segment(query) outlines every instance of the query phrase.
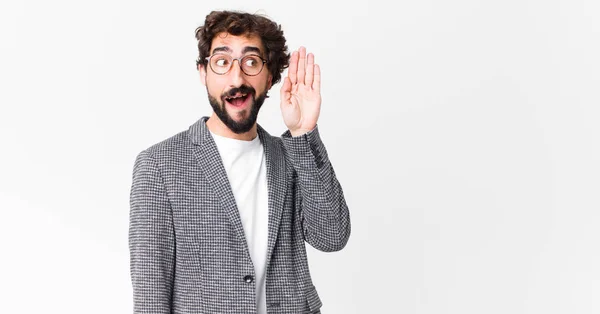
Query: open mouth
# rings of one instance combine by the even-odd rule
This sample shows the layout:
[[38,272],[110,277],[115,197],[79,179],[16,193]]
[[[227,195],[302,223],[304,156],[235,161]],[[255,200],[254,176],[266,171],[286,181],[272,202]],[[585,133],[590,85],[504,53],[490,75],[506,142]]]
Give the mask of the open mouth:
[[250,94],[248,93],[238,93],[237,95],[225,97],[224,100],[231,105],[235,107],[242,107],[247,104],[249,99],[250,99]]

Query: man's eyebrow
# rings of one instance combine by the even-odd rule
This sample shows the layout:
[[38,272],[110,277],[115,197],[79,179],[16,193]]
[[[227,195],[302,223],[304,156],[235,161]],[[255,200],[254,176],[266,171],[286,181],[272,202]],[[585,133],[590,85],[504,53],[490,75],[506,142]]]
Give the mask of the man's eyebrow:
[[247,46],[242,50],[242,54],[245,54],[249,52],[255,52],[260,55],[261,54],[261,50],[257,47],[251,46]]
[[220,46],[222,47],[217,47],[213,49],[212,54],[216,53],[217,52],[226,52],[231,53],[232,51],[229,47],[225,46]]

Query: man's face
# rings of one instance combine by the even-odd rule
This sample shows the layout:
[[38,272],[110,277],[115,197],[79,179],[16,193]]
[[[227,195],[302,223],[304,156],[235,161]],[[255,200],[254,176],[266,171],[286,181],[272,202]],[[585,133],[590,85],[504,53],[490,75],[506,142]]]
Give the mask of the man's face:
[[[266,63],[258,75],[251,76],[243,72],[238,61],[233,60],[229,71],[224,74],[217,74],[211,68],[210,63],[205,67],[200,64],[199,68],[202,82],[206,87],[210,104],[218,117],[229,129],[238,134],[248,132],[255,124],[259,110],[262,105],[271,86],[272,77],[269,72]],[[215,60],[221,55],[213,56],[217,54],[229,55],[234,58],[242,58],[249,55],[257,55],[266,60],[265,52],[260,37],[255,35],[245,36],[235,36],[224,32],[216,35],[211,44],[211,54]],[[223,61],[217,64],[225,64]]]

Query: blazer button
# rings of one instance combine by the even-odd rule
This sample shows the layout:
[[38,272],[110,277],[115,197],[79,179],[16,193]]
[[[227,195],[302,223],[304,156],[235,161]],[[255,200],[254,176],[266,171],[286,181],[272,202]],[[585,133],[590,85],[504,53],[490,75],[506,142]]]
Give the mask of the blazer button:
[[246,283],[252,283],[254,281],[254,277],[250,275],[247,275],[243,278]]

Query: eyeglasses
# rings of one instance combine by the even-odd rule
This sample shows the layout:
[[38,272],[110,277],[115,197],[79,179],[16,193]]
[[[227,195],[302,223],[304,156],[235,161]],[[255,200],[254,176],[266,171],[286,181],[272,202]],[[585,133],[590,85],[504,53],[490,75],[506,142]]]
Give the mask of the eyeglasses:
[[219,75],[223,75],[227,73],[231,68],[235,60],[237,60],[241,68],[242,72],[249,76],[254,76],[259,74],[262,70],[266,61],[261,57],[257,55],[252,54],[248,55],[238,58],[234,58],[227,54],[220,53],[216,53],[206,58],[210,66],[211,70],[215,73]]

